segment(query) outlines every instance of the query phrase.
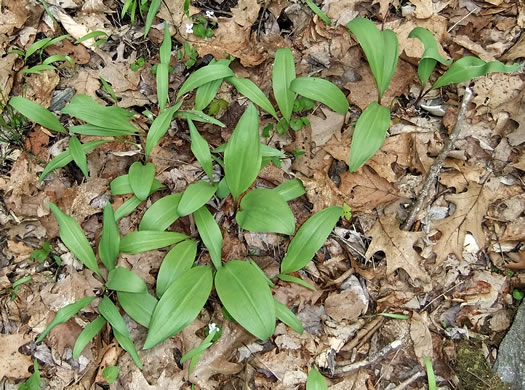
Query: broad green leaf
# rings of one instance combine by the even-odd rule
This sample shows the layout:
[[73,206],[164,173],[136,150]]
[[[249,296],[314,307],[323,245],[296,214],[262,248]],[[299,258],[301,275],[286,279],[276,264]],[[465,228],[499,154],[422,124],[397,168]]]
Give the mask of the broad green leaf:
[[281,302],[274,298],[276,317],[282,322],[287,325],[298,333],[302,334],[304,330],[302,324],[295,314],[285,305],[281,303]]
[[307,390],[328,390],[328,385],[327,387],[326,381],[322,374],[314,367],[310,370],[310,371],[307,378],[306,389]]
[[[69,150],[67,150],[54,158],[47,164],[44,170],[40,176],[39,181],[41,181],[50,173],[54,170],[65,166],[71,162],[73,158]],[[88,153],[97,147],[110,141],[104,140],[98,141],[91,141],[81,145],[82,149],[84,153]]]
[[42,106],[28,99],[18,96],[10,98],[9,104],[19,112],[34,122],[46,128],[62,133],[66,133],[65,129],[62,125],[57,117],[51,112]]
[[454,83],[459,83],[473,79],[477,77],[483,76],[489,73],[494,72],[510,73],[518,70],[521,65],[517,63],[510,66],[505,66],[502,62],[496,61],[486,62],[476,57],[468,56],[469,57],[464,57],[453,63],[450,67],[436,82],[431,88],[439,88]]
[[114,382],[115,382],[119,375],[119,370],[118,366],[108,366],[102,370],[102,375],[108,384],[110,385]]
[[145,28],[144,37],[147,37],[148,34],[153,22],[156,15],[159,9],[161,4],[161,0],[152,0],[149,6],[149,8],[145,24]]
[[226,125],[220,121],[208,115],[201,111],[195,110],[187,110],[185,111],[180,111],[179,113],[180,115],[183,119],[212,124],[222,127],[225,127]]
[[52,55],[45,59],[42,64],[44,65],[48,65],[53,63],[62,61],[66,61],[71,64],[70,65],[74,66],[75,62],[74,61],[70,56],[56,55]]
[[223,239],[221,231],[215,219],[205,205],[204,205],[193,213],[196,226],[202,241],[208,250],[213,263],[216,269],[220,268],[222,265],[222,249]]
[[110,324],[113,330],[114,335],[121,347],[129,353],[137,366],[142,370],[142,365],[134,344],[133,343],[130,336],[129,331],[123,319],[114,303],[105,295],[100,302],[98,308],[99,312]]
[[261,155],[264,157],[284,157],[285,155],[282,151],[277,149],[261,143]]
[[322,246],[335,226],[342,214],[342,207],[334,206],[322,210],[316,213],[307,220],[300,228],[290,243],[286,254],[281,264],[281,273],[285,274],[294,272],[306,266],[316,253]]
[[142,201],[135,196],[133,195],[132,197],[127,200],[119,207],[117,209],[114,214],[114,215],[116,222],[132,213],[138,206]]
[[238,78],[234,76],[232,77],[226,78],[226,81],[233,85],[239,93],[245,96],[255,104],[267,112],[271,115],[276,119],[278,119],[277,114],[270,101],[257,85],[249,79],[243,78]]
[[144,349],[149,349],[168,338],[176,334],[190,324],[197,316],[206,302],[210,294],[213,282],[212,269],[207,266],[198,266],[187,271],[173,282],[163,295],[156,306],[151,321],[147,337],[144,345]]
[[107,37],[107,35],[105,32],[101,31],[93,31],[87,34],[86,34],[79,39],[74,42],[76,44],[78,44],[90,39],[96,40],[94,39],[102,36]]
[[296,93],[300,94],[300,95],[322,103],[326,105],[336,112],[344,115],[348,111],[349,105],[345,95],[343,93],[336,85],[325,79],[314,77],[300,77],[293,80],[290,85],[290,89]]
[[223,199],[227,197],[230,193],[230,191],[225,178],[224,176],[220,181],[217,188],[216,195],[218,198]]
[[55,216],[59,225],[60,238],[68,249],[72,252],[74,256],[93,272],[100,274],[100,273],[96,258],[92,248],[78,223],[76,222],[74,218],[63,213],[55,204],[50,202],[49,207]]
[[201,166],[212,182],[213,180],[213,168],[212,159],[208,143],[201,135],[191,120],[192,119],[188,119],[188,123],[190,131],[191,143],[191,150],[201,165]]
[[117,294],[120,305],[123,309],[131,318],[144,327],[148,328],[151,318],[153,312],[157,303],[157,299],[147,292],[141,293],[130,293],[118,291]]
[[278,193],[285,201],[289,201],[297,198],[305,194],[305,189],[303,184],[300,179],[295,178],[295,179],[285,181],[281,184],[273,189],[273,191]]
[[185,216],[190,214],[200,208],[208,202],[212,197],[216,191],[217,186],[204,181],[199,181],[199,182],[191,184],[187,187],[182,196],[178,205],[177,212],[180,216]]
[[264,272],[259,266],[252,258],[248,258],[248,259],[250,263],[266,281],[268,285],[272,288],[276,287],[275,286],[275,285],[271,280]]
[[172,283],[193,266],[196,257],[197,249],[197,242],[193,240],[186,240],[174,246],[165,257],[160,267],[157,278],[156,287],[156,292],[158,297],[162,297],[162,296]]
[[[133,191],[129,182],[129,176],[127,174],[116,177],[111,183],[110,186],[113,195],[121,195],[126,194],[134,192]],[[150,195],[157,191],[166,188],[156,179],[154,179],[151,187],[149,195]]]
[[37,51],[45,47],[51,42],[52,38],[45,38],[37,41],[32,44],[26,51],[24,61],[26,61],[28,57],[29,57]]
[[182,104],[182,100],[176,104],[168,109],[162,112],[153,122],[147,134],[146,144],[145,148],[146,158],[147,158],[155,146],[166,133],[168,130],[174,114],[179,109]]
[[295,229],[295,218],[290,208],[285,200],[280,196],[278,192],[268,189],[259,188],[248,192],[242,199],[240,205],[240,211],[237,212],[236,219],[238,224],[244,229],[254,232],[259,232],[280,233],[290,235],[294,233]]
[[164,26],[164,35],[162,44],[161,44],[159,53],[160,55],[160,63],[165,64],[169,65],[171,59],[172,43],[171,37],[168,25],[165,21]]
[[85,307],[89,305],[96,297],[85,297],[80,299],[76,302],[65,306],[57,312],[52,322],[48,325],[44,331],[38,338],[35,343],[41,342],[54,327],[58,325],[66,322],[75,315],[79,312]]
[[204,84],[197,88],[197,92],[196,92],[194,105],[196,110],[202,111],[207,107],[217,94],[220,87],[222,85],[223,79],[218,79],[205,84]]
[[102,262],[110,272],[114,269],[116,260],[119,254],[120,238],[120,234],[116,222],[112,206],[108,201],[105,206],[103,214],[103,228],[98,250],[99,257]]
[[56,67],[52,65],[46,64],[39,64],[41,65],[36,65],[30,68],[23,69],[22,68],[21,73],[32,74],[40,74],[41,71],[48,70],[56,70]]
[[98,317],[86,326],[82,331],[78,337],[75,343],[73,350],[73,359],[77,360],[82,352],[88,344],[100,331],[106,324],[106,320],[102,316],[98,316]]
[[179,218],[177,210],[182,194],[176,193],[161,198],[150,206],[143,216],[139,226],[139,230],[164,231]]
[[89,176],[87,161],[86,155],[78,138],[72,135],[69,140],[69,150],[73,159],[76,164],[81,170],[85,177]]
[[295,67],[293,55],[289,48],[281,48],[276,51],[272,74],[272,83],[274,96],[282,115],[286,122],[290,121],[291,116],[293,109],[293,105],[295,98],[295,93],[290,88],[290,84],[296,77]]
[[276,317],[275,308],[271,291],[266,281],[251,264],[237,260],[231,260],[222,267],[218,269],[215,278],[215,287],[221,301],[226,309],[233,318],[248,331],[260,339],[265,340],[272,336],[275,328]]
[[239,120],[227,144],[224,154],[225,175],[228,186],[235,200],[253,184],[259,172],[262,160],[261,151],[261,144],[259,138],[259,119],[255,108],[251,102],[247,109]]
[[392,30],[388,30],[380,31],[372,21],[361,17],[357,17],[346,25],[356,37],[364,52],[376,82],[380,99],[388,87],[397,66],[399,52],[399,48],[396,35]]
[[434,372],[433,368],[432,363],[429,357],[425,356],[424,357],[425,367],[427,375],[427,381],[429,390],[438,390],[438,389]]
[[23,383],[18,386],[17,390],[39,390],[41,385],[41,380],[38,362],[37,359],[34,359],[33,368],[34,366],[34,371],[32,375]]
[[422,85],[424,88],[437,63],[439,62],[444,65],[449,65],[453,61],[450,59],[448,60],[441,55],[439,51],[437,41],[430,31],[421,27],[417,27],[412,30],[408,36],[408,38],[416,38],[420,40],[424,47],[424,52],[420,60],[418,68],[418,75]]
[[349,168],[352,173],[358,169],[380,149],[383,143],[390,124],[390,112],[389,108],[380,105],[376,102],[372,102],[360,116],[356,124],[352,139],[349,160]]
[[131,271],[123,267],[119,266],[109,272],[108,277],[106,284],[106,287],[111,290],[133,293],[142,293],[147,292],[147,287],[145,283],[138,275]]
[[122,237],[120,243],[120,251],[124,253],[135,254],[157,249],[172,245],[185,239],[188,238],[186,235],[174,232],[169,232],[149,231],[143,230],[145,231],[132,232]]
[[281,274],[277,274],[279,275],[276,275],[278,279],[288,282],[297,284],[309,289],[313,291],[316,291],[315,287],[309,283],[298,277],[291,275]]
[[160,63],[157,67],[156,82],[157,86],[157,90],[158,104],[161,112],[164,110],[168,101],[169,81],[169,67],[171,56],[171,50],[172,46],[171,37],[167,23],[165,21],[164,28],[164,35],[163,42],[160,48]]
[[150,190],[152,186],[155,174],[155,166],[149,162],[144,165],[141,162],[137,161],[130,166],[128,173],[128,180],[133,192],[137,198],[141,200],[145,200],[149,196]]
[[115,129],[107,128],[96,126],[89,124],[82,125],[70,126],[69,130],[74,133],[85,135],[112,137],[120,137],[132,135],[136,135],[136,132],[131,132],[127,130]]
[[222,79],[226,77],[234,76],[233,72],[227,65],[220,63],[216,63],[214,64],[210,64],[206,66],[201,68],[190,75],[181,87],[177,95],[177,99],[188,92],[205,84],[218,79]]

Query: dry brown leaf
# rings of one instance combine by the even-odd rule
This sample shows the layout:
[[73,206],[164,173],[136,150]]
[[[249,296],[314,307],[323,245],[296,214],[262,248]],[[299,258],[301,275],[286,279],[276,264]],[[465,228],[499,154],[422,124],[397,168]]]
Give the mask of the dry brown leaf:
[[341,138],[341,131],[344,121],[344,115],[339,114],[325,108],[321,108],[321,110],[325,116],[325,119],[315,115],[307,115],[310,123],[312,142],[319,147],[325,145],[333,135],[339,141]]
[[9,335],[0,335],[0,345],[2,346],[0,349],[0,379],[5,377],[11,379],[23,379],[28,377],[31,375],[27,368],[32,364],[31,356],[24,355],[19,352],[19,348],[23,345],[31,341],[31,336],[24,334],[11,334]]
[[447,7],[450,1],[442,1],[434,2],[431,0],[409,0],[417,8],[414,12],[415,17],[419,19],[427,19],[437,14],[442,10]]
[[53,70],[45,70],[37,74],[32,74],[25,79],[28,86],[25,97],[47,108],[51,103],[53,91],[60,81],[58,74]]
[[5,96],[9,96],[13,85],[14,68],[16,60],[18,59],[18,55],[14,54],[15,53],[11,53],[6,56],[1,58],[0,59],[0,69],[2,69],[2,72],[0,72],[0,90]]
[[27,1],[13,0],[3,1],[0,11],[0,34],[11,35],[15,29],[19,29],[23,27],[30,14],[26,6]]
[[521,217],[507,224],[506,229],[505,227],[505,232],[502,237],[499,238],[498,242],[521,241],[525,241],[525,217]]
[[410,336],[413,342],[414,348],[414,352],[421,365],[424,366],[424,357],[426,356],[432,360],[433,354],[432,337],[429,328],[429,320],[425,311],[421,314],[413,311],[410,323]]
[[85,94],[95,99],[100,102],[100,98],[97,96],[96,92],[101,86],[100,82],[98,77],[94,76],[91,71],[85,70],[80,70],[77,75],[75,79],[70,84],[72,88],[76,90],[77,94]]
[[431,289],[429,275],[421,264],[423,260],[414,248],[415,243],[424,236],[424,232],[407,232],[401,230],[399,221],[393,216],[381,216],[370,231],[365,234],[372,237],[372,241],[365,255],[368,259],[378,251],[382,251],[385,253],[387,262],[387,274],[390,275],[400,268],[404,269],[413,280],[419,279],[423,284],[425,290]]
[[502,58],[502,60],[509,60],[511,61],[521,57],[525,57],[525,35],[522,34],[520,38],[508,51]]
[[354,321],[357,320],[360,315],[366,313],[368,306],[367,302],[364,302],[364,294],[359,294],[353,290],[343,290],[345,291],[332,293],[327,297],[324,304],[325,306],[326,313],[336,321],[340,322],[344,320]]

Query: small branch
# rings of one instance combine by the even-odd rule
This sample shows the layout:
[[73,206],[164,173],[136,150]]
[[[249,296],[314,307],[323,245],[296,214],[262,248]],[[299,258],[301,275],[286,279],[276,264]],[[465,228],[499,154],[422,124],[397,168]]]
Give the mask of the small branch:
[[421,191],[409,214],[409,215],[403,226],[403,230],[408,231],[411,229],[416,220],[419,213],[423,207],[426,201],[431,189],[434,185],[441,170],[443,164],[446,158],[452,149],[462,129],[468,105],[471,100],[473,95],[469,86],[465,90],[462,102],[457,116],[457,120],[454,128],[439,154],[434,161],[426,177],[425,182]]
[[406,389],[409,385],[421,377],[423,377],[425,374],[423,372],[419,371],[417,372],[407,379],[394,388],[393,390],[402,390]]

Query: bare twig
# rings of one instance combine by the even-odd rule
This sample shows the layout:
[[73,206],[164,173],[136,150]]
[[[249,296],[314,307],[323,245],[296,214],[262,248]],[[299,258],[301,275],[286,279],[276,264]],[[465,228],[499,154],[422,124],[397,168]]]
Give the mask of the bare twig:
[[406,389],[409,385],[421,377],[423,377],[425,374],[421,371],[419,371],[417,372],[407,379],[394,388],[393,390],[402,390]]
[[443,164],[446,158],[452,149],[463,127],[464,120],[468,105],[472,98],[472,91],[469,86],[465,90],[462,102],[458,114],[456,123],[454,128],[439,154],[434,161],[427,175],[422,189],[417,199],[412,208],[406,221],[403,226],[403,230],[407,231],[411,229],[416,220],[419,213],[423,207],[432,188],[441,170]]

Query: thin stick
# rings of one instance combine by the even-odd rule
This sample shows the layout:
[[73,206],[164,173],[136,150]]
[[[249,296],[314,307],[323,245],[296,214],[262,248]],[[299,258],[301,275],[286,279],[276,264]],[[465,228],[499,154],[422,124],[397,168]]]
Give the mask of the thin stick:
[[417,199],[412,208],[406,221],[403,226],[403,230],[408,231],[411,229],[415,222],[419,213],[423,207],[426,201],[431,189],[434,185],[441,170],[443,164],[446,158],[452,149],[463,127],[464,120],[468,105],[471,100],[473,95],[469,86],[465,90],[462,102],[458,114],[456,123],[454,128],[439,154],[434,161],[427,175],[422,189]]
[[410,377],[401,383],[396,387],[392,390],[403,390],[407,388],[410,384],[419,378],[424,376],[424,373],[420,371],[418,371]]

